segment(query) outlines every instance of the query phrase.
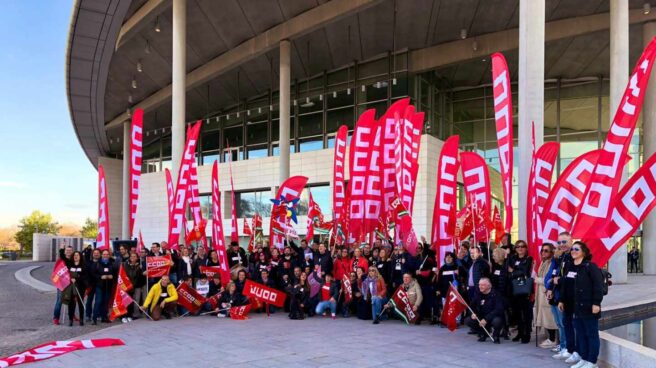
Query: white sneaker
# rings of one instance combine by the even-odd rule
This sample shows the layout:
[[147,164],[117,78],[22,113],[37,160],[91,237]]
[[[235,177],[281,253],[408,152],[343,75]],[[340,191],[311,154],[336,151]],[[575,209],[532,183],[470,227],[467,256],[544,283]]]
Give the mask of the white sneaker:
[[589,362],[585,362],[587,363],[581,368],[598,368],[598,365],[594,363]]
[[127,318],[124,317],[121,319],[122,323],[128,323],[128,322]]
[[127,321],[130,322],[134,321],[133,320],[131,317],[127,317]]
[[551,350],[551,352],[558,353],[561,351],[561,348],[559,344],[555,345]]
[[225,314],[219,313],[217,315],[218,318],[224,318],[227,316],[223,315]]
[[565,360],[571,357],[571,354],[566,350],[568,349],[562,349],[559,353],[552,356],[555,359],[561,360]]
[[570,368],[582,368],[587,367],[588,362],[585,362],[587,361],[581,359],[579,362],[571,366]]
[[[576,352],[574,352],[569,358],[565,360],[565,363],[569,364],[573,364],[579,362],[581,359],[580,355]],[[578,366],[577,368],[579,368]]]
[[541,348],[551,348],[554,346],[555,342],[550,340],[551,339],[547,339],[540,343],[539,346]]

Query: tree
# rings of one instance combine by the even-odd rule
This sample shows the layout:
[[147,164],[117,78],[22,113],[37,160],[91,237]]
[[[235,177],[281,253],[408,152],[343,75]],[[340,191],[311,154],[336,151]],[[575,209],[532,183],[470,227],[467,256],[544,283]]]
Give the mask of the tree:
[[81,230],[80,231],[81,236],[84,238],[91,239],[95,239],[97,238],[98,230],[98,226],[97,221],[92,220],[91,218],[87,218]]
[[12,227],[0,228],[0,249],[5,250],[19,250],[19,245],[14,239],[15,234],[19,229],[13,225]]
[[28,216],[21,219],[19,223],[19,231],[15,234],[14,238],[20,245],[20,250],[21,256],[24,251],[32,252],[33,244],[33,233],[51,234],[55,234],[59,231],[60,227],[57,222],[54,222],[51,215],[42,213],[36,209]]

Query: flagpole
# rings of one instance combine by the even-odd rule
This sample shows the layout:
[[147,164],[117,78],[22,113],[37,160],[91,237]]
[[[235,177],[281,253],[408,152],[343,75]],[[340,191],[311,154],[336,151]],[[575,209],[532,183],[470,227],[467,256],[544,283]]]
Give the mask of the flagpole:
[[133,299],[132,301],[142,312],[143,313],[152,321],[153,321],[152,317]]
[[[465,305],[472,315],[476,315],[469,305],[466,302],[458,292],[459,301]],[[487,329],[483,326],[479,323],[481,323],[477,315],[477,319],[476,320],[478,321],[479,325],[494,342],[494,339]],[[457,290],[451,281],[450,284],[454,289],[457,293]]]
[[81,321],[84,316],[86,307],[85,306],[84,300],[81,296],[75,284],[72,285],[76,292],[78,296],[79,299],[80,297],[80,301],[82,308],[82,312],[80,317]]

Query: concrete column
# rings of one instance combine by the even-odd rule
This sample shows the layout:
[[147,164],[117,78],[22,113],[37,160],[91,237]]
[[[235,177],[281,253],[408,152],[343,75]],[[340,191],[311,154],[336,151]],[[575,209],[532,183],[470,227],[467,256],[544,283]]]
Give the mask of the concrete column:
[[131,125],[130,121],[125,121],[123,124],[123,160],[122,167],[123,171],[122,186],[122,224],[121,239],[125,240],[130,238],[131,235],[129,229],[130,207],[129,197],[130,185],[129,181],[130,179],[130,133]]
[[[610,107],[610,118],[611,120],[620,102],[628,81],[629,65],[629,20],[628,13],[629,11],[628,0],[610,0],[610,97],[609,101]],[[627,246],[623,245],[616,252],[609,262],[608,267],[613,276],[613,283],[626,283],[628,278],[627,267]],[[627,176],[627,172],[625,168],[622,175],[622,183],[626,182]]]
[[[653,81],[655,77],[656,71],[652,71],[651,81],[653,82],[648,84],[645,96],[642,115],[643,119],[643,152],[645,159],[649,157],[656,152],[656,83]],[[643,226],[643,231],[641,255],[642,259],[644,274],[656,275],[656,248],[653,246],[656,242],[656,213],[652,212],[645,220]],[[643,25],[643,43],[645,47],[653,37],[656,36],[656,22],[648,22]],[[653,338],[656,340],[656,331]]]
[[519,127],[518,131],[519,149],[519,239],[527,239],[526,225],[527,213],[527,204],[526,200],[532,152],[531,135],[533,121],[535,125],[536,148],[540,146],[543,141],[544,88],[545,32],[545,0],[520,0],[519,33],[519,54],[518,99]]
[[289,177],[290,167],[290,78],[291,74],[290,63],[290,56],[291,46],[289,40],[283,40],[280,44],[280,63],[279,110],[280,114],[279,127],[279,148],[280,152],[279,161],[279,186]]
[[171,171],[173,183],[177,182],[177,177],[184,149],[185,137],[186,72],[186,0],[173,0],[173,7],[172,12],[173,16],[172,35],[172,169]]

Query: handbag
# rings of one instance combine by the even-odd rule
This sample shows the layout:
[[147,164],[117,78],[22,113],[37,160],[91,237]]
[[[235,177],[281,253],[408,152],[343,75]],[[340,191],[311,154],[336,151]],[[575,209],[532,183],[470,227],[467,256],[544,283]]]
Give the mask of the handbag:
[[531,294],[533,290],[533,285],[534,281],[532,277],[526,278],[525,277],[521,278],[511,279],[512,289],[512,296],[527,296]]

